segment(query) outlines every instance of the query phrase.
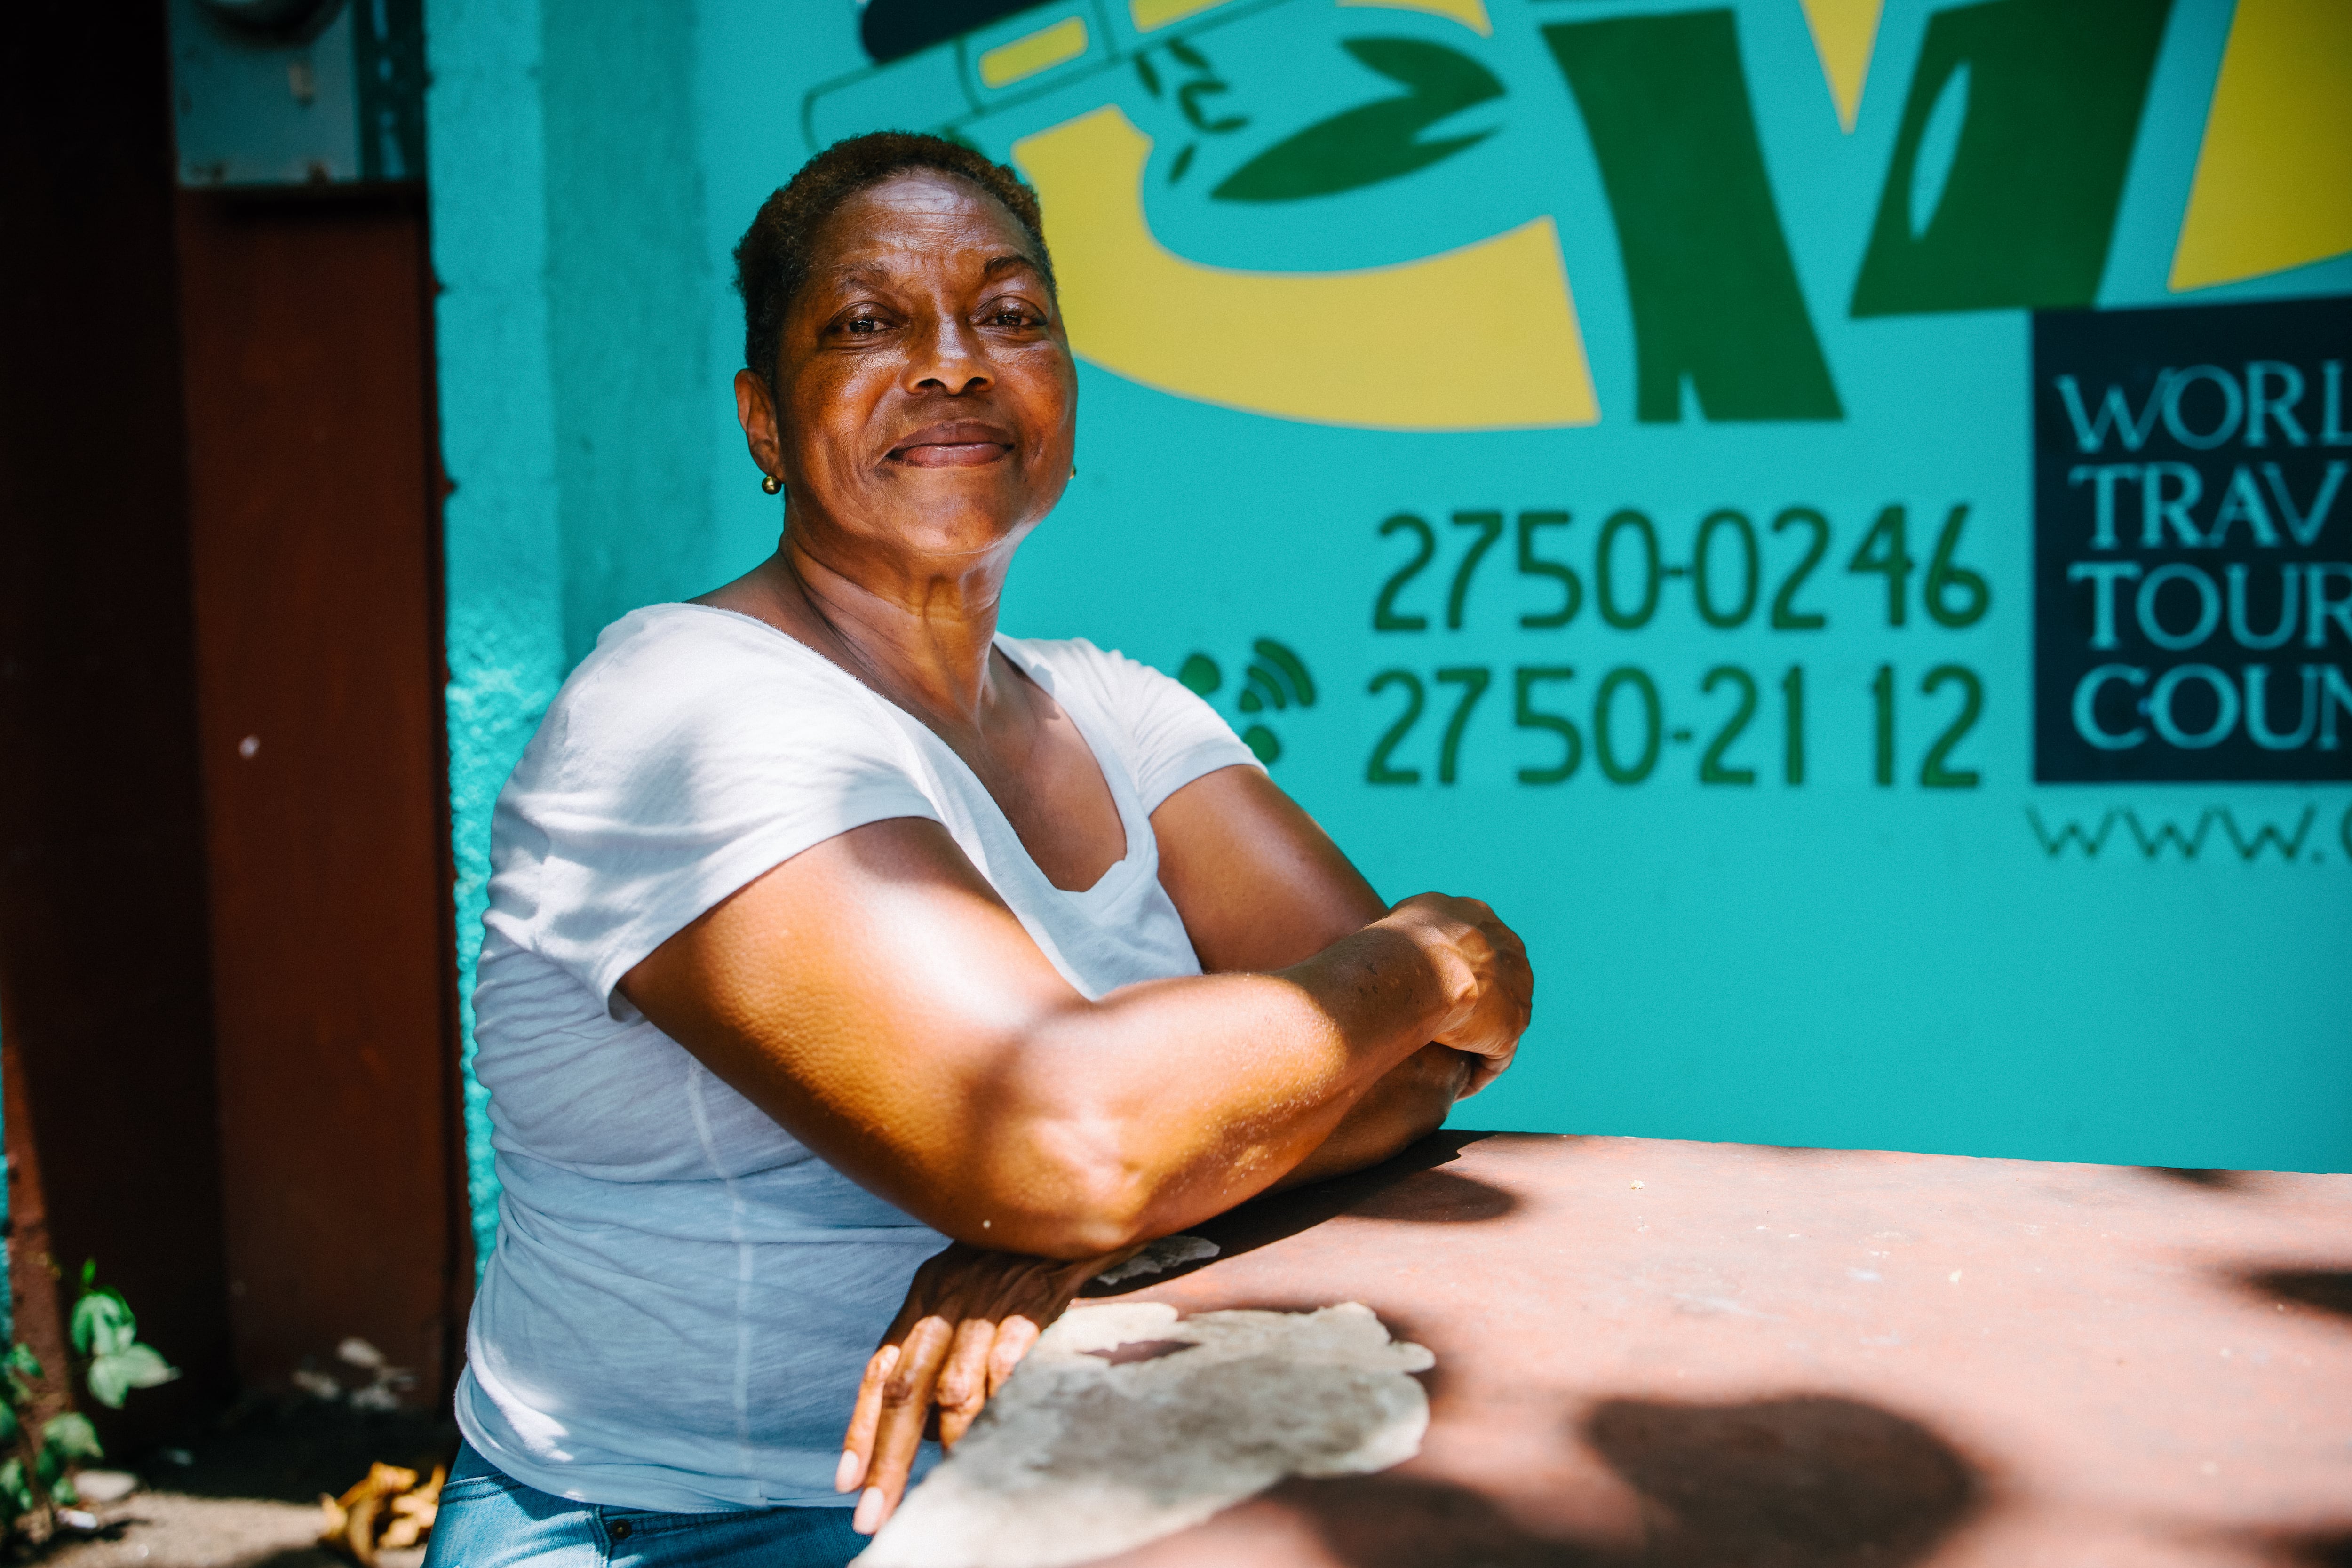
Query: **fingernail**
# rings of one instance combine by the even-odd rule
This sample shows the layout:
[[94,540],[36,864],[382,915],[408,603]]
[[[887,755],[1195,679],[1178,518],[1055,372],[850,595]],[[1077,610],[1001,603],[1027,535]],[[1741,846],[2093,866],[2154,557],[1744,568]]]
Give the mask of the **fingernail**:
[[886,1502],[883,1491],[877,1487],[869,1487],[862,1495],[853,1520],[853,1528],[857,1533],[871,1535],[877,1531],[881,1523]]
[[853,1489],[861,1478],[862,1463],[859,1456],[855,1450],[844,1449],[836,1468],[835,1486],[836,1492],[846,1492]]

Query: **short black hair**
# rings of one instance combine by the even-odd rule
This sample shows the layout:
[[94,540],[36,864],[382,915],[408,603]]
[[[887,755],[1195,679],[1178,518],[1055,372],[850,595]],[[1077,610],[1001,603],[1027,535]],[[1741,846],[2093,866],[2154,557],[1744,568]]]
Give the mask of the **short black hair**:
[[816,155],[766,200],[735,249],[736,286],[745,309],[745,363],[773,388],[781,329],[794,298],[808,278],[814,238],[827,220],[852,197],[898,174],[928,169],[965,180],[1006,207],[1034,244],[1049,291],[1055,286],[1036,194],[1013,169],[964,144],[929,134],[883,131],[838,141]]

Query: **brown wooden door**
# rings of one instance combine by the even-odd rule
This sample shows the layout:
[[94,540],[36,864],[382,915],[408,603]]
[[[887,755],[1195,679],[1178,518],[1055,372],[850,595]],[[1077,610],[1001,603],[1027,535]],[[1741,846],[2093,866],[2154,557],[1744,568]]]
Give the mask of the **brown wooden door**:
[[346,1334],[367,1340],[435,1391],[452,1374],[452,1301],[468,1281],[460,1215],[442,726],[428,265],[421,191],[366,195],[182,195],[179,226],[199,745],[205,784],[219,1114],[228,1278],[236,1365],[247,1384],[277,1385],[305,1363],[335,1372],[334,1347]]
[[460,1152],[442,735],[437,480],[424,198],[416,188],[231,196],[175,192],[163,8],[28,0],[0,45],[0,190],[10,230],[0,264],[0,980],[18,1325],[56,1365],[61,1300],[86,1256],[128,1293],[146,1337],[189,1373],[103,1422],[124,1456],[243,1389],[274,1392],[307,1360],[332,1372],[338,1340],[362,1336],[418,1375],[411,1400],[438,1401],[452,1377],[471,1270]]

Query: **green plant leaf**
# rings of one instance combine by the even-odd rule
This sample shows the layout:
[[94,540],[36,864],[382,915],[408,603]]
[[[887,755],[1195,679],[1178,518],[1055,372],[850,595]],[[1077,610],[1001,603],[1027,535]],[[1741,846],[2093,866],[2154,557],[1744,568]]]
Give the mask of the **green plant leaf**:
[[173,1380],[181,1375],[152,1346],[134,1344],[112,1353],[97,1356],[91,1361],[87,1376],[91,1395],[110,1408],[120,1408],[131,1389],[154,1386]]
[[1418,137],[1424,129],[1471,105],[1504,96],[1503,83],[1475,58],[1442,46],[1403,37],[1365,37],[1343,40],[1342,47],[1367,68],[1411,89],[1408,94],[1359,106],[1315,123],[1261,153],[1227,177],[1212,192],[1213,199],[1237,202],[1284,202],[1338,193],[1402,176],[1450,156],[1484,140],[1491,131],[1423,142]]
[[36,1457],[35,1474],[41,1488],[48,1493],[51,1503],[70,1507],[79,1501],[79,1494],[66,1470],[76,1461],[101,1458],[104,1452],[94,1427],[88,1418],[76,1413],[65,1413],[51,1419],[43,1427],[43,1440]]
[[131,1346],[121,1354],[131,1364],[131,1387],[141,1388],[157,1386],[175,1380],[181,1376],[180,1370],[170,1364],[161,1353],[150,1346],[142,1343]]
[[21,1429],[13,1400],[0,1400],[0,1445],[14,1444]]
[[5,1370],[21,1377],[37,1380],[46,1374],[42,1366],[26,1343],[17,1342],[10,1350],[5,1363]]
[[131,1385],[116,1358],[105,1357],[94,1360],[88,1370],[87,1380],[90,1394],[101,1404],[110,1408],[119,1408],[123,1405]]
[[70,1335],[78,1353],[101,1356],[115,1353],[131,1346],[136,1340],[136,1320],[121,1293],[110,1287],[88,1290],[75,1302],[70,1322]]
[[0,1465],[0,1503],[4,1503],[17,1516],[32,1511],[36,1505],[36,1500],[21,1458],[11,1458]]
[[103,1458],[103,1449],[93,1424],[85,1415],[68,1412],[51,1418],[43,1427],[43,1451],[56,1451],[65,1461]]

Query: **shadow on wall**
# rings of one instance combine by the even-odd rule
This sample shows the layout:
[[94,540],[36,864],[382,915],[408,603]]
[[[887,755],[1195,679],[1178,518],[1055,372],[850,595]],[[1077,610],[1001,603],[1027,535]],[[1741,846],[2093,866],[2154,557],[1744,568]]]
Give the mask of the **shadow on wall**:
[[1807,1568],[1896,1568],[1924,1561],[1984,1502],[1982,1481],[1952,1447],[1921,1424],[1878,1406],[1841,1397],[1809,1395],[1722,1405],[1613,1400],[1599,1405],[1583,1425],[1582,1436],[1643,1499],[1642,1545],[1540,1536],[1510,1521],[1490,1500],[1465,1487],[1392,1474],[1328,1481],[1288,1481],[1269,1494],[1269,1501],[1311,1521],[1336,1560],[1356,1568],[1717,1568],[1723,1563],[1803,1565]]

